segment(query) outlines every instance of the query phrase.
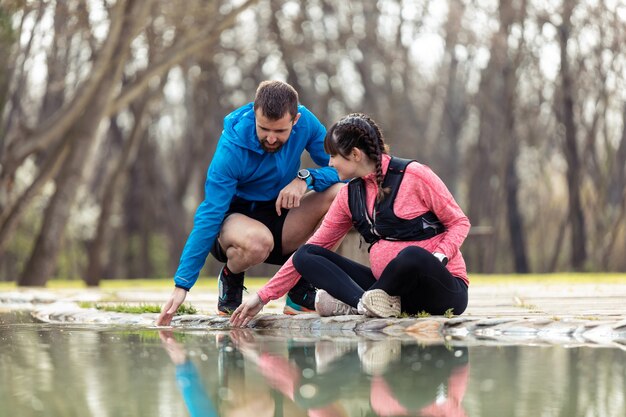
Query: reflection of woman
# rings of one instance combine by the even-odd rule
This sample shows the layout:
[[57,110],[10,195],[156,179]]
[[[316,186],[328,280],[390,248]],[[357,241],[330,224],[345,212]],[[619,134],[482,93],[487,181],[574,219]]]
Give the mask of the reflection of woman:
[[176,379],[177,383],[189,412],[192,417],[213,417],[218,415],[212,402],[207,393],[200,376],[194,364],[189,360],[183,347],[175,340],[171,331],[159,331],[159,335],[165,349],[172,361],[176,366]]
[[[297,404],[301,408],[305,409],[308,416],[313,417],[347,417],[346,411],[339,402],[341,394],[354,388],[354,384],[358,383],[359,360],[355,351],[349,350],[333,362],[324,373],[316,372],[311,368],[317,368],[313,351],[309,346],[292,346],[289,350],[289,358],[274,354],[257,351],[250,342],[252,335],[244,331],[233,331],[230,336],[238,349],[249,360],[255,363],[269,385]],[[313,375],[303,376],[303,369],[313,370]]]
[[424,348],[414,345],[403,345],[400,360],[389,365],[383,375],[373,376],[371,388],[371,401],[372,409],[381,417],[399,416],[458,417],[463,417],[467,415],[461,404],[466,390],[469,376],[468,353],[467,348],[456,348],[450,349],[442,345]]
[[[341,179],[356,178],[340,190],[318,230],[256,295],[250,298],[236,310],[230,321],[235,325],[245,325],[268,301],[284,295],[302,276],[319,289],[316,301],[316,309],[320,315],[338,315],[359,313],[381,317],[397,316],[403,311],[412,315],[424,311],[433,314],[442,314],[449,310],[455,314],[461,314],[467,306],[468,281],[465,264],[459,249],[469,230],[470,223],[443,182],[427,167],[418,163],[389,156],[380,130],[374,121],[362,114],[353,114],[343,118],[329,129],[325,141],[325,150],[331,155],[330,165],[336,168]],[[371,268],[357,263],[331,251],[354,226],[369,246]]]

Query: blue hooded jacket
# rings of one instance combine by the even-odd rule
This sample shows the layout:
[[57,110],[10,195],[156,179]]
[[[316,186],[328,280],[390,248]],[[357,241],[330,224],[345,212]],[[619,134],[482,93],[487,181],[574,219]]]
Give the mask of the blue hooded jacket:
[[268,153],[263,149],[257,136],[253,103],[249,103],[226,116],[224,120],[224,128],[208,171],[205,186],[205,198],[196,211],[193,228],[185,245],[174,280],[177,286],[188,290],[194,285],[218,234],[225,215],[234,196],[240,197],[250,201],[269,201],[277,198],[279,192],[297,176],[303,151],[307,150],[314,162],[323,168],[309,169],[314,180],[314,191],[323,191],[340,180],[335,169],[328,166],[329,157],[324,150],[324,141],[326,129],[312,113],[302,105],[297,106],[301,116],[293,128],[289,138],[276,153]]

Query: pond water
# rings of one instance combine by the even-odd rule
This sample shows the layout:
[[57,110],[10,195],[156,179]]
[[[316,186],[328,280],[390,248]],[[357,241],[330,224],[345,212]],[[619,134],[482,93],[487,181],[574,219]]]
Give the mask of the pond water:
[[197,331],[160,331],[153,329],[40,324],[31,322],[28,314],[10,315],[0,315],[0,416],[194,416],[406,416],[530,416],[605,417],[626,415],[626,353],[620,349],[558,346],[523,346],[463,345],[453,341],[446,344],[428,344],[374,334],[363,337],[341,335],[333,336],[289,335],[248,330],[225,332]]

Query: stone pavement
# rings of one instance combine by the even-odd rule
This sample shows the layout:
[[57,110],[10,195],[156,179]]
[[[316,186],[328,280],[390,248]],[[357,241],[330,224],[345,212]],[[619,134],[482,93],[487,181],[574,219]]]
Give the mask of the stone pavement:
[[[374,319],[357,316],[321,318],[315,314],[287,316],[281,314],[283,299],[269,303],[261,314],[251,322],[251,327],[292,335],[296,334],[316,337],[362,335],[381,337],[391,336],[416,338],[426,343],[450,340],[460,341],[469,344],[559,344],[571,346],[588,345],[626,348],[626,284],[512,284],[479,284],[470,286],[470,302],[467,310],[463,315],[450,318],[435,316],[423,318]],[[154,327],[155,314],[135,314],[102,312],[93,308],[79,308],[78,301],[125,303],[163,303],[170,291],[94,290],[21,290],[0,291],[0,312],[10,310],[29,310],[38,321],[53,323]],[[187,301],[199,310],[200,314],[175,317],[172,327],[184,329],[228,330],[228,319],[213,315],[218,295],[209,291],[196,290],[189,295]]]

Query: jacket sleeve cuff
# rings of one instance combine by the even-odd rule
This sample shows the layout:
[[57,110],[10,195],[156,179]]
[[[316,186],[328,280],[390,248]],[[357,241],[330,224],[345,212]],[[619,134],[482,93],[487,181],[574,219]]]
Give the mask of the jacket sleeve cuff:
[[264,293],[261,290],[257,292],[257,294],[261,302],[265,305],[270,301],[271,301],[269,297]]

